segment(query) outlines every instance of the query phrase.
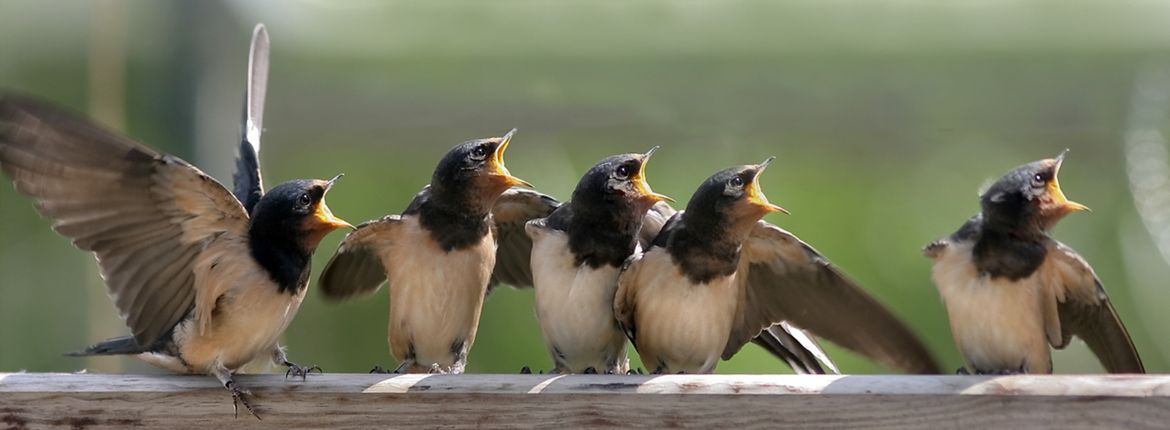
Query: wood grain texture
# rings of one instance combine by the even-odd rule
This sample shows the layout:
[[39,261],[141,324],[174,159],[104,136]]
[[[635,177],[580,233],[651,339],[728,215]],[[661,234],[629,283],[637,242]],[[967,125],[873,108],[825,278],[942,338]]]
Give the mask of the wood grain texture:
[[89,428],[238,426],[275,428],[318,427],[528,428],[533,427],[603,428],[626,427],[663,428],[868,428],[879,429],[1024,428],[1165,428],[1170,421],[1170,376],[1003,376],[671,375],[667,376],[547,375],[313,375],[305,382],[284,379],[283,375],[242,375],[236,381],[253,392],[263,422],[244,414],[234,419],[229,394],[213,379],[204,376],[0,373],[0,428]]

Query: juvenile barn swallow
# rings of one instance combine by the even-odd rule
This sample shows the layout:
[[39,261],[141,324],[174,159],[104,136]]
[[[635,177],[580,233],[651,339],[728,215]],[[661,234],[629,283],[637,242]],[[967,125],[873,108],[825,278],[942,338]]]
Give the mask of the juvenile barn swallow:
[[389,281],[390,297],[388,339],[392,355],[400,363],[394,372],[425,372],[462,373],[475,337],[483,302],[490,286],[500,282],[516,286],[532,286],[532,275],[529,260],[532,244],[523,230],[526,221],[547,216],[556,208],[556,201],[539,193],[510,188],[528,183],[511,175],[505,166],[503,156],[514,134],[514,129],[502,137],[467,141],[451,149],[439,162],[430,184],[419,193],[401,215],[392,215],[362,224],[345,238],[321,275],[321,291],[327,299],[337,300],[375,293],[384,281]]
[[970,219],[956,233],[926,246],[924,254],[933,259],[933,278],[947,309],[954,339],[966,362],[960,374],[1052,373],[1051,347],[1064,348],[1074,335],[1084,340],[1110,373],[1144,373],[1142,362],[1125,328],[1091,267],[1072,249],[1051,237],[1048,232],[1060,220],[1071,213],[1089,210],[1086,206],[1067,200],[1059,185],[1057,175],[1065,156],[1063,152],[1056,157],[1022,165],[1004,175],[980,196],[981,212]]
[[335,180],[295,180],[281,184],[262,196],[257,161],[268,38],[262,25],[254,32],[248,94],[245,105],[247,126],[240,159],[236,195],[192,165],[172,155],[160,153],[96,125],[40,103],[12,96],[0,96],[0,168],[11,177],[17,190],[32,199],[39,214],[53,221],[53,230],[71,239],[76,247],[95,254],[108,291],[133,335],[100,342],[74,355],[132,355],[151,364],[177,372],[213,374],[250,413],[256,414],[247,398],[248,392],[235,384],[231,374],[242,366],[266,354],[298,377],[310,371],[289,361],[276,341],[295,314],[305,294],[313,251],[327,232],[352,226],[333,216],[323,199]]
[[582,177],[568,202],[561,204],[549,217],[528,221],[526,230],[533,243],[531,261],[535,292],[536,311],[546,345],[555,365],[553,373],[625,373],[629,370],[625,337],[613,316],[613,299],[621,266],[627,258],[648,245],[653,235],[642,234],[647,231],[656,233],[674,211],[662,201],[674,201],[666,196],[652,191],[645,178],[645,168],[656,147],[644,154],[625,154],[608,157],[595,165]]
[[[655,373],[711,373],[720,358],[729,359],[747,342],[780,328],[796,326],[893,368],[915,373],[938,373],[938,366],[918,338],[891,313],[810,246],[779,227],[760,220],[765,214],[788,211],[768,201],[759,187],[759,176],[774,158],[769,158],[760,164],[734,167],[718,172],[701,184],[684,210],[671,218],[645,253],[630,258],[619,278],[614,306],[617,319],[640,354],[645,365]],[[790,336],[774,339],[777,343],[793,343],[798,340]]]

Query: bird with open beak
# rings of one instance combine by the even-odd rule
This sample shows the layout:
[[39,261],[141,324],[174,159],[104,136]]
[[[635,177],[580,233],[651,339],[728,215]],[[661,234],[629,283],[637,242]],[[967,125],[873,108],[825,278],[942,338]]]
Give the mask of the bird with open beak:
[[546,345],[554,363],[553,373],[625,373],[629,370],[625,337],[613,315],[613,299],[621,266],[627,258],[646,247],[674,211],[662,201],[674,201],[666,196],[652,191],[646,180],[646,167],[657,146],[644,154],[620,154],[603,159],[586,172],[578,183],[569,201],[562,204],[548,217],[529,221],[526,229],[533,242],[531,261],[534,282],[536,311]]
[[1110,373],[1144,373],[1142,362],[1125,328],[1091,267],[1075,251],[1051,237],[1048,231],[1068,214],[1089,210],[1085,206],[1067,199],[1060,187],[1057,176],[1067,151],[1056,157],[1025,164],[1007,173],[981,195],[981,212],[970,219],[956,232],[925,247],[925,254],[933,260],[933,279],[947,310],[954,339],[965,361],[960,374],[1052,373],[1051,347],[1064,348],[1074,335],[1083,339]]
[[285,376],[304,376],[316,366],[306,368],[289,361],[277,341],[298,310],[307,289],[311,256],[321,239],[332,230],[353,227],[332,215],[323,199],[336,180],[293,180],[262,193],[258,161],[263,92],[267,74],[267,34],[261,25],[254,32],[245,109],[245,137],[241,144],[235,194],[182,159],[158,152],[45,104],[13,96],[0,96],[0,168],[11,177],[17,191],[31,198],[41,215],[53,221],[52,229],[71,239],[76,247],[94,253],[109,293],[133,335],[104,341],[72,355],[130,355],[175,372],[211,374],[220,380],[238,402],[259,419],[244,390],[233,381],[233,371],[263,356],[289,368]]
[[428,372],[461,373],[467,362],[467,355],[474,342],[483,303],[490,286],[500,282],[516,286],[530,286],[532,282],[531,267],[527,264],[532,245],[523,230],[526,221],[547,216],[556,208],[556,201],[539,193],[510,188],[528,183],[511,175],[505,166],[503,156],[515,133],[514,129],[502,137],[473,140],[455,146],[439,162],[428,186],[418,194],[401,215],[392,215],[362,224],[345,238],[321,275],[321,291],[328,300],[339,300],[373,293],[388,280],[390,300],[388,338],[392,354],[399,364],[394,372]]
[[788,211],[768,201],[761,190],[759,178],[773,158],[758,164],[733,167],[714,174],[700,185],[683,212],[673,215],[645,253],[631,256],[620,275],[613,305],[616,318],[636,348],[648,370],[657,373],[711,373],[720,358],[730,359],[742,346],[779,326],[803,329],[895,369],[917,373],[938,373],[938,366],[918,338],[889,311],[836,269],[824,256],[785,230],[760,220],[766,214]]

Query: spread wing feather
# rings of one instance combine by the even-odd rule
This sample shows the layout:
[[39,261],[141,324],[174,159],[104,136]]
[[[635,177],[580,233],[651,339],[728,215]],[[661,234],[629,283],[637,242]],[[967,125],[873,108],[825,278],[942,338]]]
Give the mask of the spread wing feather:
[[202,248],[223,234],[245,237],[249,219],[240,204],[225,187],[183,160],[154,151],[93,124],[37,102],[10,96],[0,96],[0,168],[11,177],[17,190],[32,199],[39,213],[52,221],[54,230],[71,239],[77,248],[95,253],[110,295],[140,347],[150,346],[193,309],[196,292],[192,265]]

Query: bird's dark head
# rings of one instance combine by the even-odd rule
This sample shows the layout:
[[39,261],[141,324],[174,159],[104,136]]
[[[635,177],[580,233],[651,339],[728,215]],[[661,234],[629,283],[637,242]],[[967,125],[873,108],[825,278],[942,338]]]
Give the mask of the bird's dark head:
[[265,194],[257,204],[252,215],[251,228],[254,237],[258,235],[263,236],[264,240],[283,240],[296,237],[296,244],[301,250],[311,254],[325,235],[340,228],[354,228],[349,223],[334,216],[325,202],[325,195],[341,176],[341,174],[328,181],[320,180],[295,180],[282,183]]
[[460,144],[451,149],[440,161],[434,172],[431,183],[432,193],[437,196],[461,196],[460,200],[488,209],[502,193],[512,186],[532,186],[527,182],[511,175],[504,163],[504,154],[516,130],[513,129],[502,137],[471,140]]
[[654,192],[647,183],[645,170],[649,159],[658,148],[657,146],[644,154],[631,153],[611,156],[599,162],[584,174],[573,193],[571,201],[575,208],[582,207],[596,208],[611,211],[627,208],[639,218],[652,206],[659,201],[674,201],[670,197]]
[[692,197],[683,216],[684,221],[689,226],[708,220],[719,224],[733,232],[746,231],[765,215],[774,212],[789,213],[783,208],[769,202],[760,187],[759,180],[760,176],[775,157],[770,157],[760,164],[737,166],[720,171],[703,182]]
[[1067,150],[1054,158],[1037,161],[1020,166],[1006,174],[992,185],[981,197],[982,210],[988,226],[1005,228],[1010,230],[1029,229],[1048,230],[1070,213],[1089,210],[1084,205],[1068,200],[1060,188],[1058,174],[1066,154]]

